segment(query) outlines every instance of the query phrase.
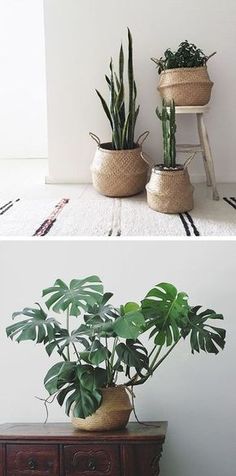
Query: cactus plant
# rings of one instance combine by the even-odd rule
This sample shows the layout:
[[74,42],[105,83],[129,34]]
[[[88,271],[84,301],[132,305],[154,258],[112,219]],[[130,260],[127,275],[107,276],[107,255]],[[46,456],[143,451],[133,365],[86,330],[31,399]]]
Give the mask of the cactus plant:
[[136,145],[134,138],[135,128],[140,106],[136,107],[137,90],[134,78],[133,65],[133,44],[131,32],[128,27],[128,86],[129,90],[128,109],[126,113],[125,97],[124,64],[124,53],[122,44],[121,43],[119,58],[119,75],[114,71],[113,60],[112,58],[110,62],[110,78],[106,74],[105,78],[110,92],[110,104],[109,106],[99,91],[95,90],[101,101],[103,108],[108,119],[112,130],[112,150],[134,149]]
[[175,104],[173,100],[168,107],[167,104],[163,99],[161,112],[157,106],[156,110],[156,114],[162,123],[163,145],[164,153],[163,161],[165,167],[170,168],[176,168],[176,142],[175,137],[176,131],[175,108]]

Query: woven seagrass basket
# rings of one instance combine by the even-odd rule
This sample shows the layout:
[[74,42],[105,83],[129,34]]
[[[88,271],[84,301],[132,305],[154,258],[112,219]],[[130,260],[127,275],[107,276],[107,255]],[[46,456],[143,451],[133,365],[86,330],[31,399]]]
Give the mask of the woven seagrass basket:
[[169,69],[161,72],[158,89],[162,98],[169,102],[173,99],[176,106],[201,106],[205,105],[209,102],[212,88],[214,83],[210,80],[206,66],[201,67]]
[[156,211],[163,213],[175,214],[176,213],[183,213],[192,210],[193,206],[193,192],[194,188],[191,184],[187,168],[179,166],[176,170],[168,170],[155,166],[152,170],[150,180],[146,187],[147,193],[147,199],[149,207]]
[[124,386],[119,386],[115,387],[111,387],[102,389],[102,401],[101,405],[94,414],[84,419],[72,417],[72,423],[74,427],[80,430],[91,431],[107,431],[125,428],[128,422],[130,414],[133,408],[131,404],[129,396]]
[[93,186],[98,192],[106,196],[115,197],[123,197],[135,195],[143,191],[147,182],[149,168],[147,163],[145,163],[141,157],[142,147],[142,143],[137,143],[136,148],[124,150],[112,150],[111,143],[105,143],[101,144],[97,140],[98,146],[91,167]]

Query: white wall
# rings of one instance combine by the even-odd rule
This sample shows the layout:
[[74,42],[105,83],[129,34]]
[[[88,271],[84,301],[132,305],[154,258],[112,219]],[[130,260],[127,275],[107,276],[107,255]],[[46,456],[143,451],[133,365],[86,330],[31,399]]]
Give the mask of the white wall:
[[0,129],[0,158],[36,158],[47,157],[47,136],[45,58],[44,39],[43,6],[43,0],[0,0]]
[[[49,161],[50,179],[57,181],[74,181],[85,182],[90,181],[89,167],[96,147],[87,136],[90,129],[99,135],[103,141],[110,140],[110,131],[94,89],[107,93],[103,75],[108,72],[109,58],[118,54],[121,39],[126,43],[126,25],[132,29],[134,41],[135,67],[141,110],[137,133],[149,129],[152,135],[147,145],[147,150],[158,162],[161,158],[160,126],[154,113],[158,98],[156,90],[157,76],[154,64],[150,60],[150,56],[160,56],[167,47],[175,48],[182,40],[187,39],[199,45],[207,54],[217,50],[218,54],[209,63],[209,71],[212,79],[215,83],[212,100],[212,108],[207,120],[215,160],[216,172],[219,181],[236,181],[235,155],[236,143],[234,106],[235,102],[236,63],[233,59],[232,49],[236,39],[236,4],[234,0],[222,2],[213,0],[167,0],[160,2],[153,0],[120,0],[118,4],[116,0],[44,0],[45,12],[48,99],[49,141]],[[192,139],[193,122],[185,117],[181,125],[186,132],[187,140]],[[204,178],[202,163],[196,158],[197,163],[191,167],[196,179]]]
[[[224,325],[227,330],[227,345],[224,351],[217,356],[201,355],[192,356],[187,343],[179,346],[153,378],[136,392],[137,413],[141,419],[169,420],[168,435],[161,464],[161,476],[232,476],[235,472],[236,417],[235,356],[236,341],[234,304],[236,256],[234,242],[185,242],[128,241],[115,242],[93,241],[2,242],[0,248],[1,283],[0,358],[1,389],[0,396],[0,422],[29,421],[43,421],[44,415],[43,405],[33,396],[45,396],[43,378],[51,363],[42,347],[30,343],[17,344],[7,340],[4,328],[11,323],[11,313],[39,300],[42,288],[51,285],[58,276],[65,280],[97,273],[103,279],[106,290],[115,292],[113,303],[118,304],[131,300],[139,300],[152,286],[161,281],[169,281],[189,294],[191,303],[211,307],[225,315]],[[50,410],[50,420],[65,421],[63,410],[55,404]]]

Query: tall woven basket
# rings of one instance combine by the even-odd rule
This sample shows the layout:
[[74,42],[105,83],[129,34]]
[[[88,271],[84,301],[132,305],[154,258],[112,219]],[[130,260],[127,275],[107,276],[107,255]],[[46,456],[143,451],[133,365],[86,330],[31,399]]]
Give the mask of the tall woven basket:
[[94,159],[91,166],[92,178],[94,188],[100,193],[106,196],[115,197],[122,197],[131,196],[139,193],[144,190],[147,180],[149,168],[147,163],[144,162],[141,156],[142,150],[142,144],[149,132],[145,132],[145,136],[141,142],[139,142],[140,138],[144,135],[140,136],[135,149],[119,150],[112,150],[111,143],[105,143],[101,144],[97,136],[90,134],[92,138],[96,140],[97,144],[97,148]]
[[171,214],[182,213],[192,210],[193,206],[193,192],[194,188],[190,182],[190,180],[187,168],[181,167],[175,170],[165,170],[161,169],[157,166],[153,167],[150,180],[146,187],[147,193],[147,199],[149,207],[158,212]]
[[131,404],[129,396],[125,387],[123,386],[116,386],[118,387],[113,387],[102,389],[102,404],[96,411],[94,414],[84,419],[72,417],[72,423],[75,428],[87,431],[107,431],[125,428],[128,422],[130,414],[133,408]]
[[206,66],[201,67],[168,69],[162,72],[161,71],[159,85],[158,89],[162,98],[169,102],[173,99],[176,106],[201,106],[205,105],[209,102],[212,88],[214,83],[210,80]]

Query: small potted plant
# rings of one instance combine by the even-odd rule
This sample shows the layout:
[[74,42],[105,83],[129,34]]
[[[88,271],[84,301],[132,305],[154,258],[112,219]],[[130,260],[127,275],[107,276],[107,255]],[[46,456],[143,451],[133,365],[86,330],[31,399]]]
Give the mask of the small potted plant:
[[158,89],[162,97],[168,102],[174,99],[176,106],[199,106],[206,105],[210,99],[213,82],[210,80],[207,69],[207,62],[216,52],[208,56],[204,54],[202,50],[185,40],[181,43],[176,52],[169,49],[165,51],[164,56],[159,59],[151,58],[157,65],[160,78]]
[[191,185],[187,167],[195,154],[188,158],[184,165],[176,164],[176,143],[175,136],[176,132],[175,105],[173,100],[169,107],[163,99],[161,112],[157,106],[156,113],[162,124],[163,146],[164,155],[163,156],[163,163],[155,165],[152,169],[150,180],[146,186],[148,204],[153,210],[164,213],[183,213],[189,211],[193,208],[193,186]]
[[[145,383],[165,360],[181,340],[188,338],[192,353],[203,351],[207,353],[217,354],[225,345],[225,330],[214,326],[214,322],[224,317],[212,310],[201,311],[201,306],[191,307],[186,293],[178,291],[171,283],[161,283],[152,288],[140,303],[131,302],[117,307],[110,304],[112,293],[104,293],[102,282],[96,275],[81,279],[73,279],[69,285],[58,279],[53,286],[44,290],[43,295],[46,299],[47,312],[39,305],[33,308],[27,308],[13,314],[13,319],[21,316],[21,320],[6,328],[7,336],[19,342],[33,341],[44,346],[49,357],[56,351],[60,360],[49,369],[43,382],[50,396],[45,399],[45,404],[49,403],[51,398],[56,398],[61,407],[65,402],[66,415],[71,415],[73,425],[77,428],[92,431],[119,429],[126,426],[133,406],[133,387]],[[150,344],[147,349],[142,339],[143,335],[149,332]],[[59,320],[54,316],[59,314],[63,317]]]
[[94,134],[90,133],[91,137],[97,142],[97,150],[91,168],[93,184],[97,191],[107,196],[119,197],[135,195],[143,190],[147,182],[148,166],[141,158],[142,145],[148,134],[148,130],[135,141],[135,130],[139,109],[136,105],[137,91],[133,69],[133,46],[131,33],[128,28],[128,87],[129,91],[126,99],[126,85],[124,77],[124,54],[122,45],[121,44],[119,59],[119,75],[114,70],[112,58],[110,64],[110,77],[106,76],[105,77],[110,93],[110,104],[109,106],[99,91],[96,90],[112,130],[112,140],[108,143],[100,143],[100,139]]

